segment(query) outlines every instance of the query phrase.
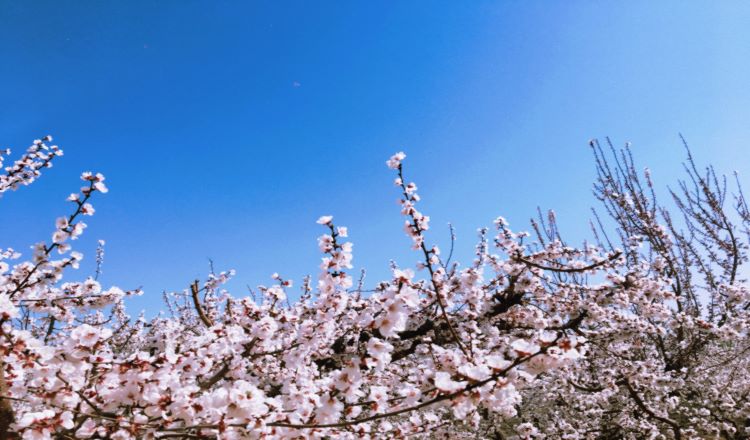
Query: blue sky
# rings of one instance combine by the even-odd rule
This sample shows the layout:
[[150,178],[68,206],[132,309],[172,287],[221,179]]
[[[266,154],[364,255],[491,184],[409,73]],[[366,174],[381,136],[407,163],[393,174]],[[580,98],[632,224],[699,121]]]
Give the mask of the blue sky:
[[130,302],[133,309],[159,310],[161,290],[181,289],[207,272],[209,256],[219,269],[237,269],[234,291],[269,282],[273,271],[295,279],[318,270],[316,217],[327,213],[350,228],[357,267],[368,267],[371,284],[386,274],[389,258],[408,266],[416,260],[403,233],[390,171],[383,163],[395,150],[407,151],[407,175],[418,183],[433,226],[430,238],[447,247],[447,221],[456,225],[458,256],[471,256],[476,230],[501,214],[522,230],[537,207],[554,208],[570,238],[585,238],[594,172],[587,140],[610,135],[616,143],[632,142],[639,164],[649,165],[662,188],[678,179],[683,152],[677,133],[684,133],[699,161],[714,163],[720,171],[738,170],[749,181],[750,98],[750,5],[735,2],[254,2],[137,1],[125,2],[0,2],[0,146],[22,150],[34,138],[51,133],[67,154],[36,184],[0,200],[0,245],[28,252],[28,246],[51,235],[56,217],[68,211],[65,196],[79,187],[78,174],[88,169],[106,174],[111,192],[95,201],[97,212],[76,248],[85,252],[89,264],[74,276],[83,278],[90,271],[97,238],[108,241],[102,282],[128,288],[143,286],[147,294]]

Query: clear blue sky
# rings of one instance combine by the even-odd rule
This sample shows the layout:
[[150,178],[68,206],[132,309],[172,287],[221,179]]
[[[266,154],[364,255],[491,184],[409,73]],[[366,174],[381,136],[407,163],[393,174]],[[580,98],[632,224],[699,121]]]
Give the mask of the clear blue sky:
[[375,280],[386,273],[390,257],[407,266],[416,260],[403,233],[390,171],[383,164],[391,152],[407,151],[407,174],[420,185],[424,211],[434,219],[431,238],[445,245],[449,220],[457,226],[459,256],[471,255],[476,229],[502,214],[517,228],[525,228],[537,205],[555,209],[570,237],[585,238],[593,168],[587,140],[610,135],[616,143],[632,142],[640,164],[650,166],[659,185],[675,183],[684,154],[677,133],[684,133],[701,162],[714,162],[721,171],[739,170],[749,184],[750,5],[730,2],[362,2],[22,1],[0,1],[0,145],[21,150],[34,138],[51,133],[67,155],[35,185],[0,200],[0,245],[28,252],[28,245],[50,236],[55,217],[67,212],[66,195],[79,187],[78,174],[86,169],[105,173],[111,192],[95,201],[97,213],[77,247],[87,255],[88,265],[74,276],[83,278],[91,269],[96,239],[108,240],[103,282],[127,288],[143,286],[147,295],[131,302],[132,309],[159,310],[162,289],[180,289],[206,272],[208,256],[221,268],[238,270],[234,290],[269,282],[274,271],[295,279],[318,270],[316,217],[328,213],[350,228],[357,267],[366,266]]

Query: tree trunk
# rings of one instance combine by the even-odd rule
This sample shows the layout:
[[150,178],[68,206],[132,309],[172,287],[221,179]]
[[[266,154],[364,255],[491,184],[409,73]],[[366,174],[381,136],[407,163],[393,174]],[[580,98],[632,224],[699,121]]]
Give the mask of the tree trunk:
[[4,354],[0,354],[0,440],[12,439],[19,438],[16,434],[12,432],[10,426],[15,421],[15,417],[12,405],[10,400],[6,398],[8,391],[8,387],[5,378],[5,369]]

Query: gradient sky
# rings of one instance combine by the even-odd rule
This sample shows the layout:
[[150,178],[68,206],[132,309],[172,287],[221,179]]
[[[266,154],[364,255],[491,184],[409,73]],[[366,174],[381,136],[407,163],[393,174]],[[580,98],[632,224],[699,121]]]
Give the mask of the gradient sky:
[[181,289],[207,272],[209,256],[218,269],[237,269],[234,291],[269,282],[274,271],[298,281],[304,274],[318,272],[317,217],[327,213],[350,228],[357,267],[368,267],[371,285],[387,274],[389,258],[410,266],[419,255],[410,252],[395,200],[399,197],[384,162],[395,150],[407,151],[407,177],[417,182],[433,226],[429,238],[447,248],[447,221],[456,224],[458,257],[470,258],[477,229],[503,214],[516,229],[525,229],[537,206],[555,209],[568,237],[585,239],[594,171],[587,140],[609,136],[618,144],[631,141],[640,165],[649,165],[660,188],[676,182],[684,152],[677,133],[684,133],[700,163],[714,163],[720,171],[738,170],[750,185],[750,27],[750,4],[726,2],[416,2],[248,2],[142,1],[116,2],[0,0],[0,146],[22,150],[35,138],[51,133],[66,155],[38,182],[0,200],[0,245],[28,253],[30,244],[50,237],[56,218],[71,209],[63,199],[79,187],[81,170],[104,172],[111,192],[94,200],[97,212],[76,248],[86,254],[88,264],[71,277],[81,279],[91,272],[96,239],[107,240],[103,284],[144,288],[147,294],[130,302],[132,310],[159,311],[161,290]]

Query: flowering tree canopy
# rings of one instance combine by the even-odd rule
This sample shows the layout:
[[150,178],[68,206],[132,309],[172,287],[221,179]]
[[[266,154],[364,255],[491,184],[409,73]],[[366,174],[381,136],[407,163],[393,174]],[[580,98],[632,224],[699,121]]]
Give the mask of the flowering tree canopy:
[[[572,248],[561,238],[553,217],[532,222],[534,234],[514,232],[501,216],[491,229],[480,229],[474,260],[463,267],[426,240],[431,220],[419,210],[418,186],[406,180],[401,152],[386,161],[396,175],[404,227],[419,261],[414,269],[392,265],[391,278],[366,291],[351,278],[352,248],[346,227],[336,225],[332,216],[319,217],[322,260],[316,280],[304,279],[298,299],[290,300],[292,282],[274,273],[274,285],[261,287],[258,297],[234,297],[222,287],[233,272],[210,273],[204,281],[193,281],[186,290],[165,295],[165,312],[152,319],[127,315],[124,298],[141,292],[100,285],[97,274],[82,281],[63,281],[83,257],[69,245],[86,229],[82,218],[95,214],[90,199],[108,191],[101,174],[83,173],[81,191],[70,195],[71,213],[58,219],[49,241],[37,243],[27,258],[9,248],[0,251],[0,437],[29,439],[70,438],[152,439],[167,438],[541,438],[589,439],[598,438],[747,438],[750,416],[747,331],[750,296],[741,276],[750,230],[750,211],[740,190],[732,197],[733,213],[726,212],[727,185],[710,168],[702,175],[689,157],[688,178],[672,195],[683,218],[679,222],[656,200],[649,174],[638,174],[627,149],[608,159],[597,143],[593,144],[599,175],[594,191],[615,223],[615,236],[601,220],[594,223],[595,242]],[[63,153],[46,138],[37,141],[0,176],[0,193],[30,184]]]

